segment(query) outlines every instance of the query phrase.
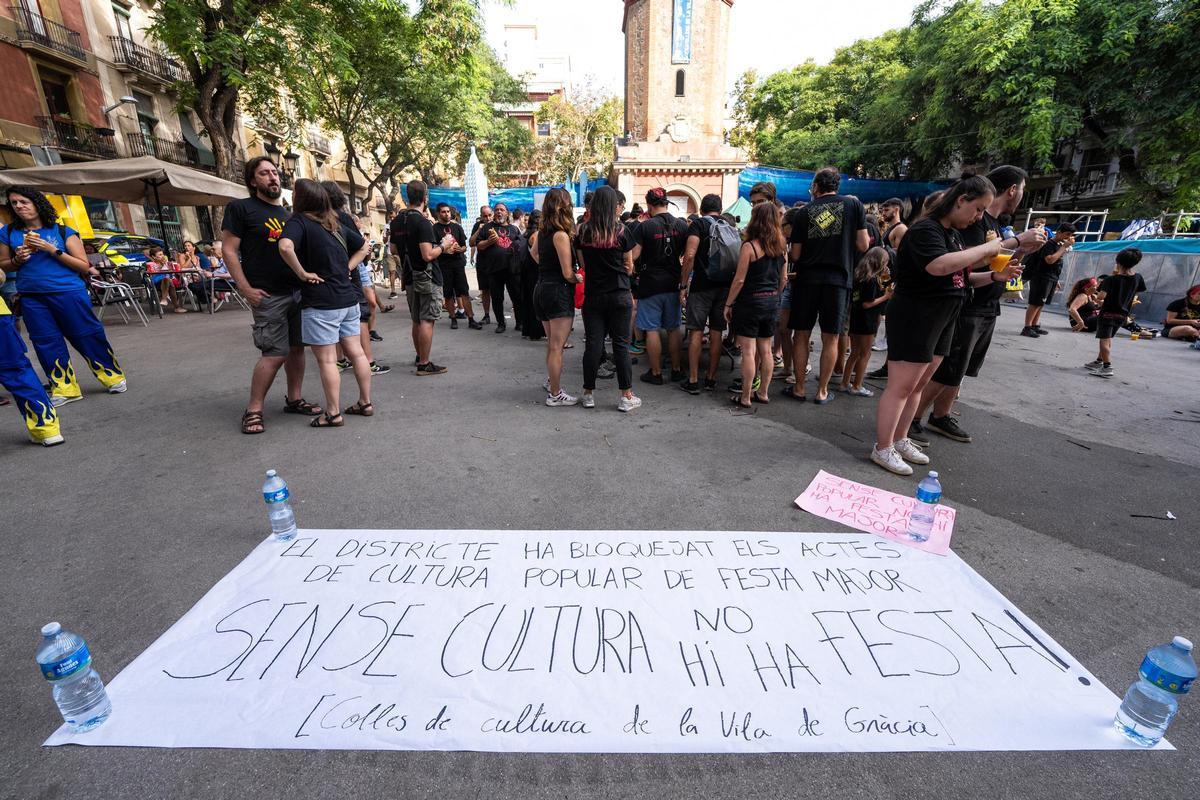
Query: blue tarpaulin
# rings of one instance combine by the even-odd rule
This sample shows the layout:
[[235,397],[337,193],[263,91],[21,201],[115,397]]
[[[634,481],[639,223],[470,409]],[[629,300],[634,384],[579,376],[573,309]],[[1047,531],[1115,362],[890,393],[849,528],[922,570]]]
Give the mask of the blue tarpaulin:
[[1076,252],[1118,252],[1129,247],[1136,247],[1146,254],[1200,255],[1200,238],[1180,238],[1176,239],[1156,239],[1116,240],[1076,243],[1072,249]]
[[[561,184],[554,185],[497,189],[489,191],[489,202],[493,205],[502,201],[511,211],[519,208],[527,212],[534,210],[534,193],[544,194],[551,188],[565,188],[574,194],[576,186]],[[458,187],[430,187],[429,192],[430,207],[435,207],[440,203],[447,203],[459,210],[465,220],[474,220],[478,213],[478,209],[467,210],[464,188]],[[607,185],[607,179],[595,178],[588,181],[587,191],[593,191],[600,186]]]
[[[945,188],[949,183],[888,180],[862,179],[842,174],[839,194],[852,195],[865,203],[880,202],[893,197],[914,200]],[[739,196],[748,197],[750,189],[757,182],[768,181],[775,184],[778,199],[786,205],[791,205],[797,201],[810,201],[810,186],[815,172],[792,170],[770,167],[755,166],[744,169],[739,175]]]

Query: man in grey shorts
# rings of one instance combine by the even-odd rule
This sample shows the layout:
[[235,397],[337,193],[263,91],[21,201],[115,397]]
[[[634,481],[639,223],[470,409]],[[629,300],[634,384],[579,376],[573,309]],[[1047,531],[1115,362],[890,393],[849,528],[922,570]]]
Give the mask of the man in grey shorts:
[[416,356],[416,375],[421,376],[444,374],[448,368],[433,363],[430,357],[435,323],[440,316],[443,299],[442,276],[438,259],[455,240],[448,234],[439,242],[432,224],[426,215],[428,189],[424,181],[412,180],[406,186],[407,207],[392,221],[390,241],[393,251],[402,264],[402,284],[405,290],[412,323],[412,338]]
[[714,224],[727,224],[720,220],[722,202],[720,196],[711,193],[702,198],[700,209],[701,216],[689,224],[682,263],[681,298],[686,307],[686,326],[688,338],[688,379],[679,387],[693,395],[700,395],[701,387],[698,381],[701,347],[705,327],[709,327],[709,360],[703,388],[712,392],[716,387],[716,376],[721,358],[722,338],[721,334],[725,329],[724,308],[731,282],[713,280],[708,275],[710,227]]
[[267,157],[256,157],[246,164],[244,178],[252,196],[228,203],[223,220],[222,244],[227,266],[238,291],[251,306],[253,317],[253,340],[261,355],[253,370],[249,400],[240,424],[244,434],[258,434],[264,432],[263,413],[266,396],[280,368],[284,367],[287,383],[284,412],[311,416],[322,414],[322,408],[303,400],[304,354],[300,330],[299,281],[278,253],[278,241],[288,214],[282,204],[280,178],[275,164]]

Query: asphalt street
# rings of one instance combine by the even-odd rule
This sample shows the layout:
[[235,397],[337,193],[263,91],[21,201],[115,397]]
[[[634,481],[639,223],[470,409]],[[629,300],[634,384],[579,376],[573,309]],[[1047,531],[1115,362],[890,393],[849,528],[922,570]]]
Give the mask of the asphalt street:
[[[395,368],[375,381],[376,416],[330,431],[310,431],[303,418],[282,414],[282,380],[271,392],[264,436],[243,436],[237,427],[254,358],[247,312],[171,315],[146,327],[109,322],[109,335],[129,378],[129,393],[110,397],[84,375],[85,401],[62,409],[65,446],[44,450],[25,443],[17,413],[0,408],[0,537],[5,551],[0,628],[0,687],[0,797],[436,797],[607,798],[611,797],[1084,798],[1129,796],[1200,797],[1200,698],[1187,698],[1169,737],[1179,751],[834,755],[580,756],[328,751],[171,750],[40,746],[61,720],[33,661],[40,624],[55,618],[87,635],[98,669],[110,679],[167,629],[262,539],[266,522],[259,493],[263,470],[276,466],[288,477],[302,528],[618,529],[820,531],[843,529],[799,510],[791,503],[819,469],[907,494],[915,481],[887,474],[868,461],[876,400],[842,396],[825,408],[776,398],[751,414],[733,413],[724,393],[693,397],[672,386],[635,386],[646,404],[631,415],[616,412],[617,387],[602,381],[596,410],[543,407],[544,344],[523,341],[518,334],[437,327],[433,358],[451,369],[445,376],[416,378],[403,297],[396,312],[381,317],[377,358]],[[1116,340],[1112,380],[1090,377],[1080,366],[1094,357],[1094,338],[1069,333],[1063,317],[1048,318],[1049,338],[1019,338],[1020,309],[1007,307],[982,376],[964,385],[959,420],[976,438],[970,445],[937,438],[929,450],[957,516],[954,550],[1118,694],[1124,691],[1146,649],[1181,633],[1200,640],[1200,558],[1196,553],[1200,459],[1200,353],[1176,342]],[[566,353],[566,389],[579,388],[582,326],[577,323],[576,348]],[[320,402],[321,388],[310,361],[305,397]]]

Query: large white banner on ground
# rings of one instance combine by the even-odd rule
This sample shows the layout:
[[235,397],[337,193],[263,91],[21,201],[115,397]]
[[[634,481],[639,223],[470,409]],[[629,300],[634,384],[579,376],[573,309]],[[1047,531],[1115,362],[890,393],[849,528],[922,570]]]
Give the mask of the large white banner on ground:
[[78,736],[60,729],[46,743],[125,746],[598,752],[927,751],[1121,748],[1131,746],[1110,727],[1119,699],[959,558],[929,554],[869,535],[638,531],[389,531],[305,530],[292,542],[265,541],[109,684],[113,715],[98,729]]

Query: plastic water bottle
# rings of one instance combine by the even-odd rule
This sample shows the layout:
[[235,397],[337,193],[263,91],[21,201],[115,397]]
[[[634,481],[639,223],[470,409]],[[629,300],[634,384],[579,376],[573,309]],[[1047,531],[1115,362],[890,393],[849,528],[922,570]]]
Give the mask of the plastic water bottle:
[[294,513],[288,501],[290,496],[286,482],[273,469],[267,471],[262,491],[264,500],[268,506],[270,522],[273,534],[277,540],[284,541],[290,540],[296,536],[297,530]]
[[910,516],[907,534],[912,541],[923,542],[929,539],[935,519],[937,506],[941,499],[942,490],[938,477],[938,472],[930,471],[926,477],[917,485],[916,496],[917,504]]
[[43,677],[51,683],[53,696],[66,723],[73,732],[83,732],[97,727],[107,719],[111,712],[111,705],[101,678],[92,667],[91,655],[83,638],[72,632],[63,630],[59,622],[51,622],[41,628],[43,639],[35,657]]
[[1188,692],[1197,674],[1197,667],[1191,653],[1193,645],[1188,639],[1177,635],[1170,644],[1161,645],[1150,650],[1140,665],[1138,679],[1131,684],[1115,717],[1114,726],[1129,739],[1142,746],[1151,747],[1161,740],[1178,709],[1178,697]]

